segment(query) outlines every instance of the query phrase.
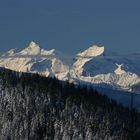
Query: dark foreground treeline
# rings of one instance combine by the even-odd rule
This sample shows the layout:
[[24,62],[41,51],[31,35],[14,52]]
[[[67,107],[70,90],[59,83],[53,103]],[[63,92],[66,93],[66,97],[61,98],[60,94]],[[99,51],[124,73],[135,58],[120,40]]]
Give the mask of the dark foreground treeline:
[[85,87],[75,86],[66,82],[61,82],[53,78],[45,78],[35,74],[16,73],[9,70],[1,69],[0,72],[0,140],[133,140],[140,140],[140,114],[135,111],[131,112],[129,109],[117,104],[115,101],[109,99],[105,96],[100,95],[97,91]]

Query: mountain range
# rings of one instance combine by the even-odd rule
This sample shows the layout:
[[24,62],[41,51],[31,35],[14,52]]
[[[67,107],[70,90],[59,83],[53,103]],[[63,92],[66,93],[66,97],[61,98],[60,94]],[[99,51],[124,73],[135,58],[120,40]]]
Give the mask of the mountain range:
[[119,55],[121,54],[107,52],[103,46],[101,47],[94,45],[90,47],[82,52],[78,53],[74,56],[69,55],[69,56],[59,52],[54,49],[50,50],[46,50],[42,48],[36,43],[32,41],[27,48],[23,49],[24,50],[13,49],[5,53],[0,56],[0,67],[2,67],[16,71],[20,72],[37,73],[44,76],[56,77],[60,80],[64,81],[68,81],[76,83],[86,83],[105,88],[109,88],[113,89],[138,92],[133,88],[140,84],[140,64],[139,66],[140,58],[140,54],[138,53],[126,55]]

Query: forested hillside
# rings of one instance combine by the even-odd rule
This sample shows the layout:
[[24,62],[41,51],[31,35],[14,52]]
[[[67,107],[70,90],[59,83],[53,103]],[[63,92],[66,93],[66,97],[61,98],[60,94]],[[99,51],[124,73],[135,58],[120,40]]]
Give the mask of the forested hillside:
[[140,114],[134,110],[130,111],[128,108],[124,108],[122,105],[118,105],[115,101],[109,99],[105,96],[100,95],[97,91],[86,87],[76,86],[67,82],[61,82],[54,78],[46,78],[35,74],[19,73],[4,69],[0,69],[0,140],[133,140],[140,140]]

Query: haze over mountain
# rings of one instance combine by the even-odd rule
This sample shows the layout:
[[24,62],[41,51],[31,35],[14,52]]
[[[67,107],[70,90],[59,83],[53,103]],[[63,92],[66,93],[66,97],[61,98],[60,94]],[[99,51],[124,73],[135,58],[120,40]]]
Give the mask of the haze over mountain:
[[0,67],[8,68],[9,69],[20,72],[38,73],[47,77],[49,76],[58,78],[60,80],[68,80],[75,83],[91,83],[97,86],[122,90],[132,91],[132,87],[140,83],[140,68],[139,64],[140,58],[140,53],[125,55],[120,55],[115,53],[107,52],[104,46],[101,47],[94,45],[88,48],[84,51],[79,53],[75,56],[68,56],[59,52],[54,49],[48,50],[42,49],[39,45],[32,41],[27,48],[23,49],[24,50],[13,49],[0,56]]

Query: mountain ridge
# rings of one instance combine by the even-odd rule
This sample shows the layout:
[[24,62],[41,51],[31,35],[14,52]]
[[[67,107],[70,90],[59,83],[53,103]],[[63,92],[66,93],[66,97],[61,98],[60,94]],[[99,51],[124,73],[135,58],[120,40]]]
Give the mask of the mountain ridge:
[[92,84],[109,84],[112,88],[116,88],[117,90],[118,86],[121,90],[132,91],[132,86],[137,85],[137,83],[140,83],[140,65],[139,67],[138,62],[140,59],[140,55],[133,54],[128,56],[118,55],[112,55],[114,54],[109,55],[108,52],[105,51],[105,47],[103,46],[100,47],[96,45],[94,45],[90,47],[84,51],[79,53],[77,53],[77,55],[73,57],[66,56],[65,54],[59,53],[54,49],[48,50],[46,50],[42,48],[36,43],[32,41],[31,42],[27,48],[18,51],[17,49],[13,49],[2,55],[1,54],[0,61],[0,67],[2,67],[21,72],[38,73],[47,77],[48,76],[55,77],[59,79],[60,80],[64,80],[64,81],[68,80],[72,82],[88,82]]

